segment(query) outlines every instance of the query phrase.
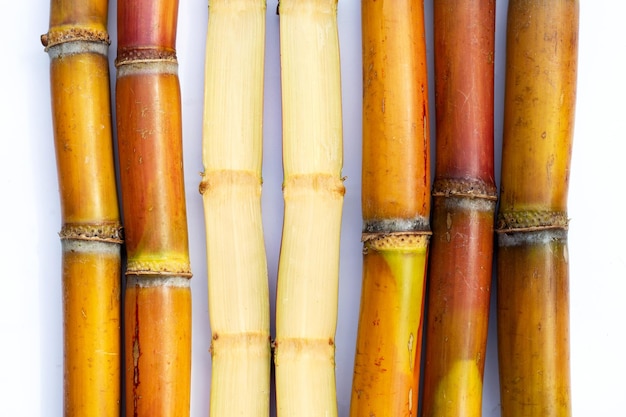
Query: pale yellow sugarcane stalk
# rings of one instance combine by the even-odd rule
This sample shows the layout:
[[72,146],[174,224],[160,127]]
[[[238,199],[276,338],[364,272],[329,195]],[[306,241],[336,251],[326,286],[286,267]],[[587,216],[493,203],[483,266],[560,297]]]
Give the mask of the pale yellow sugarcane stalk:
[[270,356],[269,315],[269,296],[266,257],[263,236],[261,213],[262,114],[263,96],[265,17],[265,0],[210,0],[206,49],[203,145],[203,162],[205,170],[200,188],[204,202],[207,249],[209,312],[212,335],[212,377],[210,407],[210,416],[268,416],[269,410]]
[[281,0],[279,6],[283,120],[283,150],[285,215],[279,265],[276,310],[276,324],[275,357],[277,413],[278,417],[337,416],[334,355],[334,345],[337,315],[340,233],[344,188],[341,178],[342,158],[342,125],[339,47],[336,16],[337,0]]

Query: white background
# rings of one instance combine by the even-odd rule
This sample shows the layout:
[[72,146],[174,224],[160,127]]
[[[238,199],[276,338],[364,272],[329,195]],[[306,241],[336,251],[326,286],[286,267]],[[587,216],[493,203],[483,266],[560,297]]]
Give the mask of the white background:
[[[0,414],[14,416],[62,416],[62,335],[60,276],[60,243],[57,235],[61,224],[50,112],[49,61],[38,39],[48,28],[49,2],[26,0],[5,3],[0,18],[0,32],[4,47],[0,95],[2,137],[0,155],[0,176],[2,232],[0,310]],[[626,10],[623,2],[609,0],[581,1],[577,116],[569,200],[571,279],[571,364],[573,412],[577,416],[622,416],[626,371],[624,323],[626,316],[626,258],[623,241],[626,231],[623,212],[626,98],[626,33],[623,20]],[[202,201],[197,191],[202,169],[200,150],[204,54],[207,13],[206,0],[182,0],[179,11],[178,54],[183,101],[184,161],[192,267],[193,317],[192,416],[207,416],[210,375],[209,337]],[[360,1],[340,0],[338,13],[342,66],[345,161],[343,175],[347,177],[342,236],[336,362],[339,416],[348,415],[361,283],[360,202],[361,80]],[[267,12],[263,211],[273,312],[277,263],[282,221],[281,121],[278,18],[275,14],[276,0],[269,0]],[[499,172],[502,115],[504,42],[507,1],[497,1],[496,86],[496,168]],[[492,313],[486,364],[483,413],[485,417],[499,416],[495,320]],[[115,4],[111,5],[110,31],[113,39],[109,57],[114,58],[116,45]],[[427,41],[432,46],[432,26],[428,20]],[[432,0],[426,2],[427,15],[432,16]],[[432,49],[429,45],[429,64],[432,68]]]

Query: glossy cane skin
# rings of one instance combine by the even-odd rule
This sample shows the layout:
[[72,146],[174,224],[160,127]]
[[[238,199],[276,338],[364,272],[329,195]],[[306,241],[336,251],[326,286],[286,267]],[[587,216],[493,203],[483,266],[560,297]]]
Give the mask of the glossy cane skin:
[[116,100],[120,168],[127,254],[127,287],[125,295],[125,350],[126,416],[189,416],[190,399],[191,341],[191,297],[189,285],[191,274],[189,260],[184,182],[183,177],[181,103],[175,51],[175,40],[178,3],[174,1],[123,1],[118,4],[118,38]]
[[426,274],[427,250],[423,235],[416,238],[404,237],[404,246],[393,237],[365,244],[367,253],[364,257],[364,273],[355,362],[355,368],[351,408],[351,416],[381,415],[386,416],[415,416],[417,412],[423,317],[424,281]]
[[110,108],[107,19],[108,1],[94,1],[78,2],[53,0],[51,4],[49,32],[41,37],[50,58],[50,76],[53,124],[62,217],[62,278],[64,349],[64,389],[63,404],[64,416],[118,416],[120,404],[120,357],[121,353],[120,328],[121,229],[116,191]]
[[436,0],[434,4],[434,23],[437,142],[435,181],[433,188],[432,239],[429,266],[428,324],[426,330],[426,359],[425,363],[423,416],[482,416],[482,387],[486,349],[492,267],[494,221],[496,197],[494,174],[493,118],[495,2],[491,0],[471,1]]
[[517,244],[506,245],[501,242],[498,254],[498,341],[502,410],[502,417],[533,416],[571,416],[571,407],[569,355],[569,292],[567,242],[563,235],[556,237],[541,236],[539,232],[528,232],[538,238],[536,242],[524,246]]
[[430,229],[429,223],[430,205],[430,136],[428,124],[427,85],[423,3],[412,1],[387,2],[364,0],[362,4],[363,44],[363,148],[362,205],[364,224],[363,282],[350,413],[351,417],[388,416],[416,416],[418,407],[419,381],[423,316],[424,289]]
[[390,219],[399,219],[411,222],[430,214],[430,166],[429,155],[430,143],[427,106],[428,90],[424,29],[423,2],[405,0],[394,2],[362,0],[363,46],[363,82],[364,92],[363,113],[364,123],[363,136],[362,209],[365,222]]
[[579,6],[578,1],[514,1],[510,2],[508,16],[505,110],[500,207],[498,214],[498,339],[502,417],[571,417],[569,353],[569,281],[567,247],[567,200],[575,109]]
[[191,315],[191,293],[189,288],[163,285],[148,285],[129,284],[126,289],[125,298],[125,348],[130,350],[126,355],[125,377],[127,382],[126,393],[126,416],[189,416],[190,386],[189,380],[190,368],[189,354],[191,335],[191,327],[188,320]]

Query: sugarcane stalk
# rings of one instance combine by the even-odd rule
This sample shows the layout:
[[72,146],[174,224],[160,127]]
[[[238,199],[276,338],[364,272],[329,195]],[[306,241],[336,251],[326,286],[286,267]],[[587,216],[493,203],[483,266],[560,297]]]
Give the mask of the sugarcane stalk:
[[482,390],[488,326],[492,269],[494,217],[497,194],[494,179],[494,132],[493,125],[495,2],[491,0],[471,1],[436,0],[434,5],[435,88],[437,129],[435,179],[433,186],[432,239],[429,263],[429,285],[424,378],[423,416],[482,416]]
[[350,410],[350,416],[416,416],[418,405],[424,295],[430,227],[430,138],[428,118],[428,93],[423,1],[407,1],[385,2],[370,0],[362,0],[363,101],[363,143],[362,200],[364,256],[363,261],[363,279]]
[[204,173],[200,188],[204,204],[207,250],[209,313],[212,336],[211,350],[212,358],[210,416],[269,416],[270,370],[269,297],[268,278],[261,213],[262,128],[265,24],[266,0],[210,0],[206,47],[203,146]]
[[513,0],[509,4],[508,21],[501,194],[498,215],[497,309],[498,325],[498,343],[502,412],[503,417],[536,416],[571,416],[569,354],[569,281],[567,246],[567,199],[571,159],[576,93],[579,3],[571,0],[541,1]]
[[62,224],[60,235],[62,246],[63,351],[63,409],[64,416],[118,416],[120,397],[120,367],[121,345],[120,338],[121,228],[116,190],[111,121],[109,69],[107,59],[109,40],[107,29],[108,4],[107,0],[82,2],[52,0],[51,4],[49,32],[40,38],[50,57],[50,78],[53,127],[61,208]]
[[339,47],[337,21],[337,0],[281,0],[279,5],[283,128],[283,152],[285,213],[279,262],[276,307],[276,337],[274,343],[277,413],[278,417],[299,416],[337,416],[334,358],[337,314],[340,234],[344,187],[341,175],[343,153],[342,146],[342,121]]
[[190,276],[182,149],[181,101],[175,47],[178,2],[174,0],[122,1],[118,3],[118,35],[116,95],[116,107],[121,186],[127,255],[124,324],[125,350],[126,416],[188,416],[190,401],[191,311]]

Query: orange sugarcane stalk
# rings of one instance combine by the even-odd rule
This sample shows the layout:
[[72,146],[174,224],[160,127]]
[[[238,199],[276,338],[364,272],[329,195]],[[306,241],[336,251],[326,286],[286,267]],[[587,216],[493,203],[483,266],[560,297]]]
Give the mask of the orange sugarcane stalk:
[[567,244],[567,201],[574,121],[576,90],[579,1],[565,0],[547,1],[511,0],[508,13],[506,75],[501,190],[498,218],[497,306],[501,403],[503,417],[540,417],[571,416],[569,354],[569,282]]
[[429,284],[424,381],[423,416],[482,416],[482,387],[486,349],[492,269],[494,215],[497,194],[494,179],[494,154],[493,129],[495,0],[470,1],[435,0],[434,5],[434,30],[437,143],[435,178],[433,188],[432,239],[429,263]]
[[127,254],[127,283],[125,297],[125,350],[126,416],[188,416],[190,401],[191,323],[190,265],[189,260],[182,149],[181,101],[175,47],[178,2],[174,0],[142,1],[119,1],[118,6],[118,35],[116,103],[121,185]]
[[364,245],[363,282],[350,413],[351,417],[364,416],[413,416],[417,415],[425,280],[429,237],[430,191],[430,136],[428,123],[427,78],[423,2],[405,1],[387,2],[364,0],[362,4],[363,80],[363,154],[362,187],[363,237]]
[[51,4],[49,32],[41,37],[50,58],[50,77],[54,134],[62,217],[62,228],[60,234],[62,245],[62,271],[64,350],[64,416],[118,416],[120,399],[120,361],[121,349],[120,336],[121,228],[117,198],[111,124],[109,70],[107,57],[109,40],[107,29],[108,4],[107,0],[82,2],[53,0]]

